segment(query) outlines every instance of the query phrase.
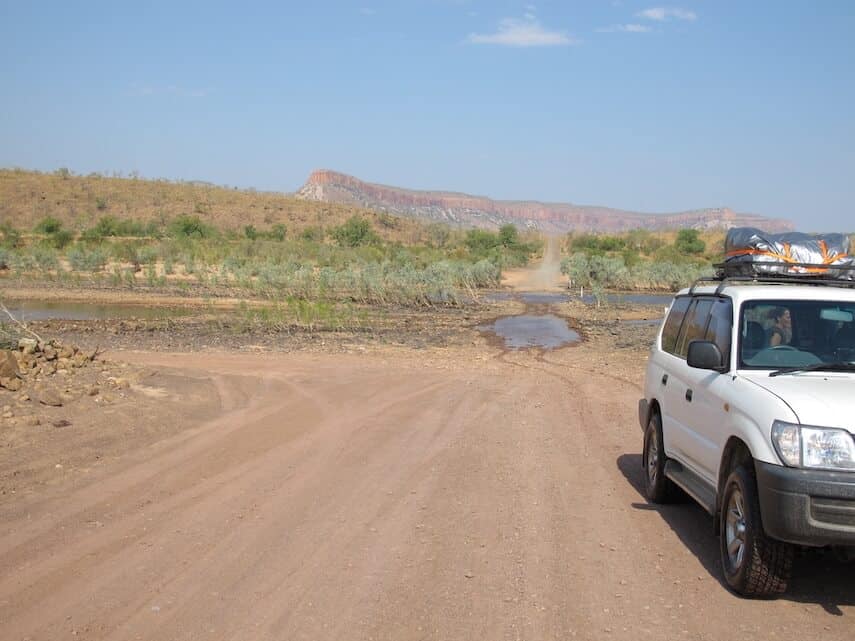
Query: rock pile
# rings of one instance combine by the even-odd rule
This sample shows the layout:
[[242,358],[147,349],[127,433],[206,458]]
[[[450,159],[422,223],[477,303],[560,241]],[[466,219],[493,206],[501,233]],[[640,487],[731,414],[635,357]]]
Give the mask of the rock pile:
[[0,350],[0,387],[13,392],[21,390],[25,383],[35,383],[59,373],[66,374],[75,369],[83,368],[97,357],[97,350],[84,351],[73,345],[66,345],[58,340],[42,342],[32,338],[21,338],[17,350]]

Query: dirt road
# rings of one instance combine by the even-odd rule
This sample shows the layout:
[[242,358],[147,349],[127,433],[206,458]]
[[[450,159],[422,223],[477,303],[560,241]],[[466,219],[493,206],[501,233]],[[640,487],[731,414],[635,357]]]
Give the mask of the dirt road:
[[654,509],[640,497],[640,434],[635,415],[641,359],[612,359],[588,346],[548,353],[503,353],[483,347],[455,350],[378,350],[361,355],[121,354],[132,362],[211,382],[221,408],[219,415],[105,466],[83,482],[0,504],[0,638],[5,639],[632,639],[853,639],[855,596],[850,567],[811,560],[798,563],[799,582],[787,597],[774,601],[742,601],[720,585],[716,544],[708,517],[691,503]]
[[540,261],[531,267],[504,270],[503,277],[503,285],[511,287],[519,291],[555,291],[566,290],[566,278],[560,273],[561,261],[560,239],[556,236],[547,236],[544,241],[544,254]]

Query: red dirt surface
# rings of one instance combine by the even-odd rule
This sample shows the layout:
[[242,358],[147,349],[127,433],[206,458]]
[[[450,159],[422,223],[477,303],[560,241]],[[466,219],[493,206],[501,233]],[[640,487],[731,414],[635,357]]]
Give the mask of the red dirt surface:
[[163,427],[130,447],[120,438],[104,437],[105,462],[86,471],[63,468],[66,480],[2,498],[0,513],[0,634],[3,639],[610,639],[795,639],[852,640],[855,597],[850,567],[810,557],[797,563],[797,579],[789,595],[774,601],[747,601],[735,597],[720,584],[717,545],[709,517],[691,503],[662,507],[649,506],[641,496],[640,431],[635,413],[645,353],[610,351],[602,341],[554,352],[505,352],[482,345],[449,349],[369,348],[362,354],[114,353],[108,357],[130,361],[133,371],[159,372],[168,395],[114,419],[128,425]]

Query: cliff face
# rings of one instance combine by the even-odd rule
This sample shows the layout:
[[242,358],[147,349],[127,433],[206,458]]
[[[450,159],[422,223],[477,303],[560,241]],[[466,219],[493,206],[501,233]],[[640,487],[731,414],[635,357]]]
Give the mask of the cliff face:
[[771,232],[793,230],[791,221],[735,212],[727,208],[709,208],[671,214],[647,214],[595,206],[581,206],[559,203],[543,203],[532,201],[497,201],[489,198],[449,192],[417,191],[363,182],[357,178],[329,170],[319,170],[312,173],[307,181],[296,194],[298,198],[365,207],[398,215],[443,222],[455,225],[493,228],[507,223],[548,232],[586,231],[591,232],[615,232],[641,228],[655,230],[681,228],[707,229],[752,226]]

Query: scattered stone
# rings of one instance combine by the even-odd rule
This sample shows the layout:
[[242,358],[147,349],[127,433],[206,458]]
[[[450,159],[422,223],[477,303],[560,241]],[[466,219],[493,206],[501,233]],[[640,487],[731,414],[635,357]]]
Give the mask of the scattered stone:
[[18,360],[15,353],[9,350],[2,350],[0,353],[0,377],[5,378],[14,378],[18,373],[19,369]]
[[16,392],[20,390],[22,386],[22,381],[16,377],[11,378],[0,378],[0,386],[10,391]]
[[63,405],[62,400],[57,391],[51,388],[42,388],[36,391],[37,397],[40,403],[44,405],[58,407]]
[[128,380],[124,378],[116,378],[114,382],[115,386],[119,389],[127,389],[131,386]]
[[88,396],[97,396],[99,393],[99,389],[98,387],[93,385],[88,388],[86,392]]
[[83,367],[88,360],[85,354],[78,352],[72,359],[72,366],[78,368]]
[[31,338],[21,338],[19,341],[18,346],[22,353],[26,355],[31,355],[35,353],[38,349],[38,340]]
[[41,421],[38,417],[34,416],[30,416],[32,417],[27,418],[25,422],[27,426],[33,427],[41,425]]
[[60,349],[59,356],[60,359],[70,359],[74,356],[75,352],[75,348],[71,346],[64,346]]
[[53,427],[57,428],[61,428],[71,426],[72,424],[71,422],[65,419],[60,419],[52,422]]
[[53,346],[48,346],[43,350],[44,358],[48,361],[52,361],[56,359],[58,355],[56,350]]
[[2,413],[2,418],[7,419],[13,418],[14,415],[12,411],[6,411]]

